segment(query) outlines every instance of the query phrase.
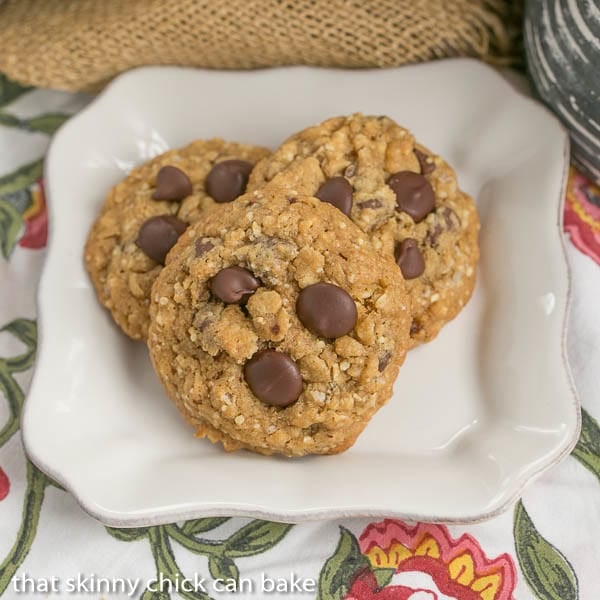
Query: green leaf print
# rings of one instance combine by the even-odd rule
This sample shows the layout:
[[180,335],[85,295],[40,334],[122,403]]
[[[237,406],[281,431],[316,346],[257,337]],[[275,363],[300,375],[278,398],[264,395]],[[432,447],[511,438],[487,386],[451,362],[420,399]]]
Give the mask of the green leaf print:
[[224,544],[225,550],[225,555],[231,558],[250,556],[265,552],[280,542],[283,538],[294,525],[278,523],[268,521],[254,520],[233,534]]
[[26,164],[14,171],[4,176],[0,177],[0,198],[9,194],[28,187],[41,178],[43,171],[43,158]]
[[140,598],[140,600],[170,600],[170,594],[166,593],[150,591],[151,590],[146,589]]
[[21,216],[13,206],[4,200],[0,199],[0,247],[2,255],[5,259],[9,258],[18,240],[23,227],[23,221]]
[[[7,332],[21,341],[25,346],[25,353],[9,358],[0,358],[0,395],[4,396],[9,406],[9,418],[0,431],[0,448],[18,431],[24,394],[12,373],[22,372],[30,368],[35,358],[37,335],[36,321],[21,318],[13,321],[0,328],[0,332]],[[16,539],[8,555],[0,565],[0,597],[8,587],[14,575],[26,557],[35,538],[46,487],[54,483],[31,463],[27,460],[27,479],[21,523]]]
[[4,111],[0,111],[0,125],[8,127],[18,128],[27,131],[35,133],[41,133],[49,135],[53,134],[71,115],[60,113],[48,113],[29,118],[22,119]]
[[9,412],[9,416],[7,421],[0,430],[0,447],[7,443],[18,430],[20,425],[20,415],[24,397],[23,392],[11,374],[6,364],[6,360],[0,359],[0,394],[4,396],[8,402]]
[[213,579],[230,580],[234,580],[237,584],[239,577],[239,570],[235,564],[234,561],[227,557],[223,556],[215,556],[217,555],[209,557],[209,571]]
[[28,460],[27,465],[27,485],[25,493],[21,524],[16,540],[9,554],[0,565],[0,596],[4,593],[16,572],[29,552],[35,538],[46,488],[50,483],[47,477]]
[[327,560],[322,569],[319,580],[318,600],[341,600],[349,589],[356,574],[366,568],[371,568],[365,556],[361,554],[358,542],[353,534],[344,527],[340,527],[341,535],[338,545],[333,555]]
[[26,346],[26,350],[23,354],[13,357],[5,359],[6,365],[11,373],[22,372],[27,370],[32,367],[34,363],[37,343],[37,326],[35,321],[27,319],[21,318],[15,320],[0,328],[0,332],[6,332],[10,333],[22,342]]
[[48,113],[22,120],[23,127],[27,130],[33,132],[37,132],[47,134],[49,135],[54,133],[70,116],[70,115],[62,113]]
[[24,165],[10,173],[0,177],[0,251],[5,259],[9,258],[19,238],[19,235],[23,228],[23,219],[18,209],[20,202],[15,205],[13,199],[41,178],[43,170],[43,160],[40,159]]
[[579,440],[572,454],[579,462],[600,480],[600,426],[596,420],[582,408],[582,428]]
[[0,110],[0,125],[2,126],[18,128],[22,128],[22,123],[21,119],[6,112]]
[[515,506],[514,515],[514,535],[517,557],[525,579],[535,596],[540,600],[578,600],[578,582],[574,571],[567,559],[552,545],[539,534],[520,500]]
[[395,572],[395,568],[374,568],[373,571],[379,588],[383,588],[389,584]]
[[[238,581],[240,574],[239,570],[233,559],[237,557],[250,556],[266,551],[281,541],[293,525],[254,520],[233,533],[229,538],[222,540],[209,540],[196,537],[196,535],[216,528],[230,519],[223,516],[191,520],[178,525],[174,523],[157,527],[122,529],[106,527],[107,532],[120,541],[131,542],[148,538],[156,566],[157,577],[161,577],[173,583],[165,585],[164,589],[147,590],[141,595],[142,600],[167,600],[177,594],[185,598],[207,600],[209,587],[205,582],[204,589],[189,590],[191,579],[186,580],[179,568],[171,546],[171,541],[175,541],[183,548],[197,555],[208,557],[209,572],[212,578],[227,581]],[[183,589],[181,583],[186,582],[187,589]]]
[[210,600],[210,596],[201,589],[189,589],[194,586],[184,582],[185,578],[178,566],[174,557],[166,527],[162,526],[150,527],[148,532],[152,551],[156,566],[157,578],[162,574],[163,580],[168,580],[172,585],[166,584],[162,590],[158,588],[158,592],[176,592],[181,596],[189,600]]
[[180,529],[186,535],[195,535],[209,531],[218,527],[229,520],[229,517],[212,517],[210,518],[204,518],[191,520],[184,523]]
[[104,528],[111,536],[120,541],[127,542],[137,541],[147,537],[148,535],[148,528],[141,528],[121,529],[109,527],[108,526]]
[[21,410],[24,398],[24,393],[14,378],[13,373],[24,371],[32,365],[35,358],[37,335],[37,329],[34,321],[26,319],[17,319],[0,328],[0,332],[4,331],[10,333],[26,345],[26,351],[22,354],[7,358],[0,358],[0,392],[8,402],[9,416],[7,421],[0,430],[0,448],[19,430]]
[[185,548],[190,551],[196,554],[206,555],[221,554],[222,550],[223,542],[208,540],[200,540],[191,535],[186,535],[181,528],[174,524],[164,526],[169,536]]
[[23,94],[31,90],[31,88],[23,86],[9,79],[4,75],[0,73],[0,106],[3,106],[11,102]]

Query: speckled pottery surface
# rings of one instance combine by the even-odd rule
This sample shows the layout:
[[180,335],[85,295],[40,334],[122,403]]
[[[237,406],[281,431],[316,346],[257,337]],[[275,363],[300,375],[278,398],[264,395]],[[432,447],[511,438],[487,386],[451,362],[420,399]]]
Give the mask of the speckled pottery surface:
[[599,183],[600,175],[600,0],[528,0],[526,6],[525,28],[524,32],[528,71],[538,94],[569,130],[572,143],[572,159],[575,165]]

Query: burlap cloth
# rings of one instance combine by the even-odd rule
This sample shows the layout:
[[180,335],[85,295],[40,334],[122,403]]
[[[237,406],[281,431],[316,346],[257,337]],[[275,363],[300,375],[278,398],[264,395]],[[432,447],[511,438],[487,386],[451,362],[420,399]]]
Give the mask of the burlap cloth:
[[511,63],[518,54],[514,42],[514,25],[522,3],[503,0],[215,0],[0,0],[0,70],[20,83],[71,90],[96,90],[118,73],[135,66],[151,64],[172,64],[231,69],[239,69],[292,64],[355,67],[385,67],[449,56],[475,56],[491,62]]

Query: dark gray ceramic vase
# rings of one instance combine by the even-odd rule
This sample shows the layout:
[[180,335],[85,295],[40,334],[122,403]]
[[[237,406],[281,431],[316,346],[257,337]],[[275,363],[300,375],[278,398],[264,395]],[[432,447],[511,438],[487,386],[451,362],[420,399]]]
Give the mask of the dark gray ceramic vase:
[[579,169],[600,184],[600,0],[527,0],[524,32],[528,71],[537,93],[570,131],[572,160]]

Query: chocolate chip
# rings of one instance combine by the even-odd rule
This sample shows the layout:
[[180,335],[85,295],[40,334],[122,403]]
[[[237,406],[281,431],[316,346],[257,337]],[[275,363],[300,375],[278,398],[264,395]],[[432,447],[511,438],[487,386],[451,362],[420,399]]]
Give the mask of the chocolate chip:
[[167,215],[153,217],[144,222],[139,231],[137,239],[135,243],[147,256],[159,263],[164,265],[165,259],[169,251],[175,244],[180,235],[186,230],[187,224],[176,217]]
[[415,147],[414,153],[419,163],[422,175],[427,175],[434,171],[436,167],[435,163],[433,162],[433,158],[416,148]]
[[449,207],[445,207],[442,212],[448,230],[453,230],[460,226],[460,220],[456,212]]
[[381,207],[382,205],[381,201],[377,199],[368,199],[370,200],[363,201],[358,203],[358,206],[362,209],[376,209]]
[[201,239],[197,239],[195,245],[195,254],[197,258],[201,257],[215,247],[211,241],[206,241]]
[[206,179],[206,192],[218,203],[230,202],[245,192],[249,177],[254,165],[247,161],[233,159],[220,162],[213,166]]
[[189,178],[183,171],[176,167],[172,166],[164,166],[159,170],[156,180],[156,188],[151,197],[155,200],[160,200],[177,201],[181,200],[192,193],[192,184]]
[[435,205],[435,197],[433,189],[430,183],[422,175],[409,171],[402,171],[392,175],[388,180],[388,184],[396,194],[397,211],[405,212],[411,216],[416,223],[420,222],[432,211]]
[[354,327],[358,317],[356,306],[351,296],[344,289],[329,283],[316,283],[305,288],[300,292],[296,305],[296,312],[301,322],[315,334],[328,338],[337,338],[349,333]]
[[317,434],[322,428],[322,425],[318,423],[313,423],[305,430],[307,435],[313,436]]
[[419,277],[425,271],[425,263],[421,252],[415,239],[407,238],[401,242],[396,249],[395,254],[396,261],[400,268],[404,278],[408,280]]
[[303,383],[300,371],[296,363],[287,354],[270,349],[259,351],[244,365],[244,376],[248,385],[256,397],[264,403],[273,406],[286,407],[296,402],[302,391]]
[[199,325],[197,325],[197,329],[201,332],[204,332],[206,329],[212,322],[210,318],[206,318],[201,321]]
[[380,357],[378,363],[378,370],[379,372],[383,372],[388,365],[390,361],[391,357],[391,353],[390,352],[386,352],[381,356]]
[[356,174],[357,170],[357,166],[355,163],[351,163],[353,164],[348,165],[344,171],[344,177],[350,178],[354,176]]
[[319,188],[315,195],[318,198],[322,201],[327,202],[333,205],[346,215],[350,215],[352,204],[352,199],[353,189],[349,182],[344,177],[338,176],[326,180]]
[[245,304],[249,298],[256,290],[260,285],[260,281],[249,271],[238,266],[234,266],[220,270],[209,282],[209,288],[213,295],[228,304]]
[[419,333],[422,329],[422,326],[418,321],[414,320],[411,322],[410,331],[410,336],[415,335]]
[[441,234],[448,231],[452,231],[460,227],[460,219],[454,210],[448,207],[444,207],[436,212],[437,221],[433,229],[429,229],[426,235],[425,240],[426,243],[432,246],[436,246],[439,238]]
[[437,222],[433,230],[429,230],[426,236],[425,241],[432,246],[436,246],[438,241],[439,237],[444,230],[440,224]]

